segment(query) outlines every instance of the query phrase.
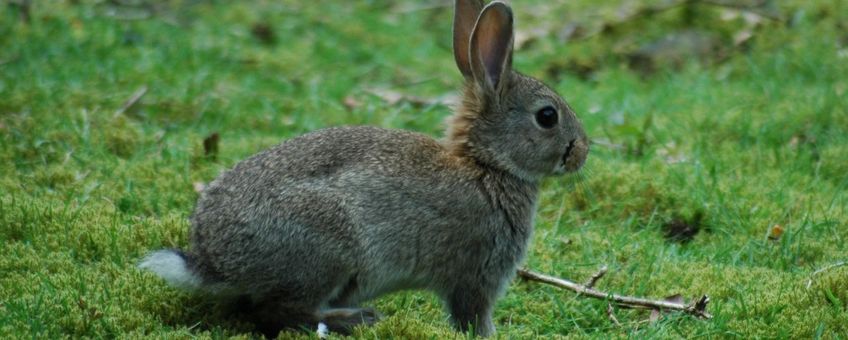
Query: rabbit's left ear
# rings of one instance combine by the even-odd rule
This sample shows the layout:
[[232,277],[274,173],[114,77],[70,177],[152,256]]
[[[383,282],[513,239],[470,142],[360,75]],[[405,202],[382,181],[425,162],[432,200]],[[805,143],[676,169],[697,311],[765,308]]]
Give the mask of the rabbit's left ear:
[[470,49],[470,59],[471,67],[474,78],[482,88],[495,92],[499,89],[502,80],[511,67],[513,44],[513,16],[510,7],[502,2],[497,1],[491,3],[484,8],[478,19],[471,38]]

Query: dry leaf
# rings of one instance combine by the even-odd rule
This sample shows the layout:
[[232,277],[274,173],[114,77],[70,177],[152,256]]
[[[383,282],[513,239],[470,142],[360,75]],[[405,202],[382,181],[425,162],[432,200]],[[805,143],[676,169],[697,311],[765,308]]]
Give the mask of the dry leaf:
[[361,106],[361,102],[351,95],[347,95],[343,100],[343,105],[350,111],[351,111]]
[[684,300],[681,294],[675,294],[666,297],[663,299],[664,301],[679,304],[684,304]]
[[[681,294],[674,294],[663,299],[663,301],[668,302],[679,304],[684,304],[684,300]],[[661,312],[657,309],[652,309],[649,318],[649,322],[653,323],[659,320],[662,316]]]
[[738,32],[734,35],[733,39],[734,45],[738,47],[739,46],[745,45],[748,41],[750,41],[753,36],[753,33],[751,29],[745,29],[743,30]]
[[780,239],[784,232],[785,231],[783,227],[779,224],[774,224],[769,231],[768,239],[774,241],[776,241]]

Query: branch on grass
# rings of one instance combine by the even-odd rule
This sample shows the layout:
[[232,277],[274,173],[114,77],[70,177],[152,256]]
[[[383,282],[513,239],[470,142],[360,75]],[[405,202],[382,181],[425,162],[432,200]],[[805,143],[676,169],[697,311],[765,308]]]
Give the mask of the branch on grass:
[[709,299],[708,295],[704,295],[699,299],[689,304],[679,303],[669,301],[657,300],[619,295],[601,291],[596,289],[567,280],[535,272],[525,269],[519,269],[517,272],[520,277],[530,280],[548,284],[573,291],[579,294],[599,299],[608,300],[625,308],[679,311],[702,318],[709,319],[713,317],[706,310]]
[[821,274],[829,270],[831,270],[838,267],[848,265],[848,261],[841,261],[824,267],[817,270],[810,275],[810,277],[807,282],[806,288],[809,289],[811,286],[815,277],[816,276]]
[[585,288],[593,288],[597,281],[605,275],[608,270],[608,266],[604,265],[593,275],[590,278],[584,285]]

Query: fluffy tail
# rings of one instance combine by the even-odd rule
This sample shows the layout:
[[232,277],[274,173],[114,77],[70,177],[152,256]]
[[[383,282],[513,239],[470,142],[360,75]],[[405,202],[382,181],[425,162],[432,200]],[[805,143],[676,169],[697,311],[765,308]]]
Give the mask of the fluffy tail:
[[189,268],[187,261],[187,255],[177,250],[172,250],[166,249],[153,252],[149,254],[138,264],[138,268],[152,271],[173,286],[184,289],[195,290],[202,288],[203,283],[201,278]]

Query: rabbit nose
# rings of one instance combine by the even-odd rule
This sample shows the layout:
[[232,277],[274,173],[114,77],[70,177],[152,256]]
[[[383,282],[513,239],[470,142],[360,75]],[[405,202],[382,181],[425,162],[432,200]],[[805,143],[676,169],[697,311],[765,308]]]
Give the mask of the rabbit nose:
[[572,172],[581,168],[584,163],[588,153],[588,143],[583,138],[575,138],[570,141],[563,156],[563,161],[566,171]]

